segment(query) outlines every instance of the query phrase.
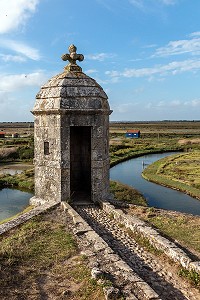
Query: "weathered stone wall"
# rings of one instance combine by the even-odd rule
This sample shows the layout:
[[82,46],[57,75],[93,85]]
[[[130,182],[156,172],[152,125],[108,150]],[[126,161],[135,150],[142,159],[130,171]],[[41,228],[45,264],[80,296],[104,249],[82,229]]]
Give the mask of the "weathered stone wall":
[[108,135],[109,127],[108,114],[106,115],[99,115],[95,117],[95,125],[92,129],[92,159],[91,157],[92,163],[92,179],[93,201],[96,201],[110,197],[109,196],[109,171],[110,167],[109,152],[109,139]]
[[[60,145],[61,141],[60,136],[60,115],[39,114],[35,116],[34,141],[35,153],[34,157],[35,173],[35,196],[31,200],[31,204],[37,204],[38,200],[36,199],[43,199],[43,201],[51,202],[53,198],[55,202],[56,201],[61,201],[61,156]],[[49,151],[45,155],[45,141],[48,145]]]
[[23,214],[7,222],[0,225],[0,235],[2,235],[17,227],[26,222],[32,218],[43,213],[47,213],[49,210],[53,209],[59,205],[59,203],[50,203],[46,202],[45,204],[38,206],[35,208],[34,208],[28,212]]

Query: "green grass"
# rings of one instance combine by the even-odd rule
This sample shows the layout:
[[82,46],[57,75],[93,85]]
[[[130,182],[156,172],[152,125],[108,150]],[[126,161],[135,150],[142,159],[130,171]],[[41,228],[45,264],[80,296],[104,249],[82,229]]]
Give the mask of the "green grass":
[[165,235],[170,237],[186,248],[193,253],[200,257],[200,220],[199,216],[186,215],[176,212],[165,211],[153,208],[143,207],[134,207],[129,209],[129,213],[135,215],[144,220],[148,222],[149,224],[154,226],[159,229],[159,231]]
[[15,187],[23,189],[27,189],[33,191],[34,189],[34,170],[32,169],[28,169],[20,174],[12,175],[7,174],[5,175],[0,175],[0,188],[3,187]]
[[184,277],[188,279],[189,279],[190,282],[195,286],[199,288],[200,288],[200,275],[196,272],[192,270],[193,271],[186,270],[188,269],[180,268],[179,273],[178,273],[180,277]]
[[24,161],[32,161],[34,154],[34,141],[33,137],[30,137],[26,138],[7,138],[0,141],[0,160],[5,161],[13,161],[17,159]]
[[194,219],[189,217],[183,216],[178,216],[174,218],[165,216],[157,216],[153,217],[153,216],[148,218],[148,220],[151,220],[151,223],[163,232],[169,236],[174,238],[176,240],[181,241],[182,244],[196,251],[200,254],[200,221],[197,220],[198,216]]
[[146,206],[147,204],[146,200],[145,199],[138,191],[133,188],[129,186],[116,181],[110,181],[110,189],[111,193],[113,193],[115,200],[122,201],[133,204],[138,205]]
[[139,233],[133,231],[129,229],[126,230],[131,238],[132,238],[141,246],[146,250],[157,256],[161,256],[163,253],[163,251],[159,250],[152,245],[149,241],[149,239],[143,236]]
[[111,166],[128,159],[140,156],[147,154],[164,152],[171,151],[179,151],[183,150],[186,145],[180,145],[178,142],[179,138],[170,139],[165,137],[166,138],[149,138],[131,139],[127,139],[121,138],[117,141],[111,139],[110,146],[110,150]]
[[184,192],[192,196],[200,199],[200,163],[199,165],[200,157],[200,151],[196,151],[192,152],[179,154],[164,158],[154,163],[149,166],[143,171],[142,175],[145,179],[167,186],[171,187]]
[[200,189],[200,151],[193,151],[195,152],[184,153],[180,155],[175,156],[168,158],[164,164],[157,169],[157,174],[160,174],[165,177],[173,180],[178,181],[198,189]]
[[1,238],[0,261],[1,266],[0,271],[0,297],[2,300],[7,299],[42,299],[48,297],[54,299],[66,299],[62,293],[67,290],[67,299],[90,300],[96,299],[103,300],[104,298],[102,288],[95,280],[91,280],[91,274],[88,265],[88,259],[82,257],[79,253],[79,249],[73,236],[67,229],[64,223],[59,221],[59,215],[57,215],[55,223],[55,216],[43,215],[45,216],[36,217],[19,228],[14,230],[9,234]]
[[[50,266],[54,261],[54,259],[58,260],[62,260],[64,258],[69,258],[76,249],[76,245],[71,235],[66,233],[62,225],[52,224],[47,221],[40,222],[39,218],[35,218],[24,225],[18,230],[8,238],[4,239],[2,244],[0,262],[5,266],[15,266],[25,264],[29,261],[30,264],[37,266],[38,271],[45,266],[46,267]],[[51,255],[56,252],[56,257]]]

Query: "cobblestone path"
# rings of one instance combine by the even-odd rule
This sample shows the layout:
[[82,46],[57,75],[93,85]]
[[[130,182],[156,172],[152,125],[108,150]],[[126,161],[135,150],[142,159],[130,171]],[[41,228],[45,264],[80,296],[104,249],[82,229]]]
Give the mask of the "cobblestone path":
[[184,280],[179,277],[173,270],[174,268],[166,261],[166,263],[157,256],[145,250],[140,246],[136,242],[121,226],[104,211],[98,207],[87,207],[81,206],[76,208],[76,210],[87,222],[107,243],[132,269],[136,273],[159,295],[162,300],[196,300],[200,299],[200,294],[198,298],[196,293],[192,288],[188,288],[188,285],[184,283]]

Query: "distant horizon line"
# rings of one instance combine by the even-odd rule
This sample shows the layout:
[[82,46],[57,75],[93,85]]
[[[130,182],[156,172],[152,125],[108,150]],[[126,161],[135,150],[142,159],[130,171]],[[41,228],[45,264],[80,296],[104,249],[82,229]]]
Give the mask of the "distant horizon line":
[[[194,120],[181,119],[173,120],[167,119],[163,119],[165,120],[140,120],[136,121],[132,120],[126,120],[128,121],[124,120],[114,121],[113,120],[108,122],[113,123],[140,123],[145,122],[149,123],[162,122],[200,122],[200,118],[199,120],[192,119]],[[35,122],[33,121],[0,121],[0,124],[4,124],[9,123],[7,124],[14,123],[32,124]]]

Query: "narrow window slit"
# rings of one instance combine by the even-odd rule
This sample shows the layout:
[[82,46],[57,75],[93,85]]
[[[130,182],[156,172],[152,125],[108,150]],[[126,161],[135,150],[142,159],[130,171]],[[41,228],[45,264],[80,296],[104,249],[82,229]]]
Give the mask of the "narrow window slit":
[[49,155],[50,154],[49,149],[49,142],[44,142],[44,155]]

